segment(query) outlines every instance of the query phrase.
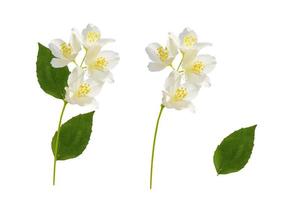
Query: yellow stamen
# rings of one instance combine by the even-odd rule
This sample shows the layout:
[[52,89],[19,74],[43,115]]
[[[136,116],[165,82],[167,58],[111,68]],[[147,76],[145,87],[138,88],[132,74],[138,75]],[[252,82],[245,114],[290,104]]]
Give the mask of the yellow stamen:
[[109,62],[105,59],[107,58],[102,57],[98,57],[96,60],[95,65],[94,63],[94,68],[98,70],[104,70],[106,67],[108,63]]
[[77,92],[77,96],[80,97],[85,97],[91,90],[91,89],[90,85],[86,83],[82,83],[79,87],[78,91]]
[[204,69],[205,65],[202,61],[198,60],[200,61],[195,62],[192,67],[192,72],[197,73],[195,74],[200,74]]
[[157,47],[157,52],[159,56],[161,61],[164,62],[168,59],[169,55],[167,48],[159,47],[158,49]]
[[95,31],[90,31],[89,33],[88,31],[86,38],[88,42],[92,43],[98,41],[100,38],[100,33]]
[[193,35],[187,35],[183,38],[183,42],[185,46],[189,47],[193,47],[197,42],[197,38]]
[[68,44],[64,42],[60,45],[60,46],[63,56],[67,58],[71,56],[72,52],[72,48],[71,48],[70,44]]
[[183,87],[179,87],[181,88],[177,88],[175,93],[174,100],[176,101],[180,101],[184,99],[188,94],[187,89]]

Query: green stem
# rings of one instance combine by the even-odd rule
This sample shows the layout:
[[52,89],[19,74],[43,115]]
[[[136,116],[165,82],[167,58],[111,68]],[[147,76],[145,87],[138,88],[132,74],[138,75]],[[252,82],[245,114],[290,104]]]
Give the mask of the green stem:
[[171,63],[170,66],[174,71],[175,69]]
[[60,116],[59,121],[58,128],[55,141],[54,157],[53,175],[53,185],[55,185],[56,171],[56,165],[57,157],[59,142],[59,137],[60,131],[62,120],[63,115],[66,107],[67,103],[65,100],[64,103]]
[[182,57],[180,62],[177,68],[177,70],[178,72],[182,64],[184,57],[184,53],[182,51]]
[[164,108],[164,105],[161,105],[160,111],[157,119],[155,131],[154,136],[152,148],[151,166],[150,173],[150,191],[152,188],[152,182],[153,172],[154,158],[155,148],[157,133],[160,120],[162,112]]
[[81,68],[86,58],[87,54],[87,49],[84,56],[84,59],[83,57],[82,61],[80,65]]
[[74,59],[73,63],[78,67],[80,66],[78,64]]

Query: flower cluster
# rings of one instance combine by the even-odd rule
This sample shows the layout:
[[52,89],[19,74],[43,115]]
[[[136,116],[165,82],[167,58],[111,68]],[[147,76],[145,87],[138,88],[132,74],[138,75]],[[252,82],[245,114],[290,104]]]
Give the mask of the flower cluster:
[[[148,65],[148,69],[151,71],[160,71],[168,67],[172,70],[165,83],[165,89],[163,93],[162,105],[168,108],[174,108],[178,110],[189,108],[193,109],[193,105],[191,101],[198,93],[201,86],[210,86],[209,79],[207,75],[216,65],[216,59],[212,56],[204,54],[198,54],[201,49],[207,46],[211,46],[211,43],[199,43],[196,33],[192,30],[186,27],[179,36],[169,33],[168,41],[166,46],[163,46],[157,43],[152,43],[147,46],[146,51],[151,61]],[[180,52],[181,56],[181,60],[177,67],[175,68],[173,63],[176,57]]]
[[[59,68],[64,67],[73,62],[75,66],[68,78],[68,87],[65,88],[66,92],[65,101],[71,104],[77,104],[81,106],[89,104],[96,104],[95,96],[99,93],[103,85],[106,81],[113,82],[113,77],[111,71],[112,68],[117,65],[119,61],[119,57],[118,53],[112,51],[102,50],[105,45],[115,41],[112,39],[103,39],[100,32],[96,26],[89,24],[80,34],[76,29],[72,29],[71,37],[68,43],[60,39],[56,39],[51,41],[49,48],[54,56],[51,63],[54,68]],[[77,62],[79,56],[82,49],[85,51],[84,55],[80,62]]]

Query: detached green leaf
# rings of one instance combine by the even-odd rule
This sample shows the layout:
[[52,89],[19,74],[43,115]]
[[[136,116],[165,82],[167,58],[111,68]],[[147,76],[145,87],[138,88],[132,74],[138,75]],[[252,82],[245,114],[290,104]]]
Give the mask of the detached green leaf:
[[[69,120],[61,126],[59,137],[58,149],[57,160],[64,160],[74,158],[80,155],[85,149],[89,141],[92,130],[93,117],[94,111],[85,114],[81,114],[74,117]],[[56,132],[52,140],[52,151],[54,155],[55,150],[55,146],[56,142],[57,132]]]
[[56,98],[60,99],[64,99],[65,95],[65,88],[67,85],[68,75],[69,77],[70,72],[67,66],[62,68],[53,68],[50,62],[51,62],[52,58],[54,57],[51,52],[48,48],[39,43],[39,47],[36,65],[37,78],[41,88],[48,94]]
[[241,129],[234,132],[222,140],[221,144],[220,144],[215,151],[214,156],[214,162],[215,168],[218,174],[226,174],[236,172],[242,169],[247,163],[251,155],[254,144],[255,129],[257,125],[255,125],[250,127]]

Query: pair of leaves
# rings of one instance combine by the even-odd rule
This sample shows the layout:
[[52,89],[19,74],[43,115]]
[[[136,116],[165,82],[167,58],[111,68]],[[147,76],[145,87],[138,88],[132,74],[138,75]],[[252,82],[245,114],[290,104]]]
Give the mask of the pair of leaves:
[[[93,118],[94,111],[89,113],[79,115],[74,117],[62,125],[60,130],[58,147],[57,156],[57,160],[64,160],[74,158],[78,156],[83,152],[87,145],[89,141],[92,130],[92,126]],[[60,68],[52,68],[51,61],[54,56],[48,48],[39,43],[38,45],[39,47],[36,65],[36,71],[39,84],[42,89],[48,94],[56,98],[64,100],[65,98],[65,89],[70,72],[67,66]],[[57,137],[57,131],[52,139],[52,150],[54,155],[56,145]]]
[[36,65],[36,70],[38,81],[40,85],[41,88],[48,94],[56,98],[60,99],[64,99],[65,97],[65,88],[67,85],[68,75],[69,77],[70,72],[67,66],[60,68],[53,68],[50,62],[54,56],[48,48],[39,43],[38,45],[39,47]]
[[236,172],[242,169],[247,163],[251,155],[254,144],[254,140],[255,132],[256,125],[249,127],[240,129],[234,132],[225,138],[223,140],[220,145],[219,144],[213,156],[215,168],[218,174],[226,174]]
[[[93,117],[94,111],[85,114],[81,114],[74,117],[69,120],[62,125],[60,130],[58,147],[57,156],[57,160],[65,160],[77,157],[78,156],[84,151],[89,141],[92,130]],[[52,139],[52,144],[51,142],[53,155],[55,155],[55,151],[57,138],[57,132],[56,132]]]

